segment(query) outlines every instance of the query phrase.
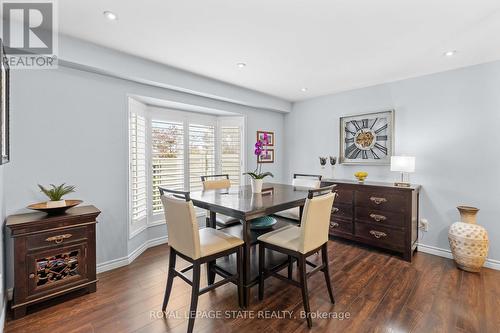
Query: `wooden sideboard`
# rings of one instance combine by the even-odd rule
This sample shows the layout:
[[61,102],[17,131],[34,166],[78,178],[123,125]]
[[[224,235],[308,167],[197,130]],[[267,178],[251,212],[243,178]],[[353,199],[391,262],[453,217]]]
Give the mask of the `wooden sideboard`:
[[372,182],[359,183],[355,181],[328,179],[323,179],[322,186],[337,184],[336,190],[338,194],[333,206],[330,225],[330,235],[355,241],[369,245],[390,250],[399,253],[406,261],[411,261],[413,252],[417,248],[418,233],[419,185],[412,185],[408,187],[396,187],[392,183]]
[[96,291],[96,257],[95,232],[96,218],[101,212],[93,206],[73,207],[61,215],[51,216],[41,212],[13,215],[7,218],[6,226],[11,230],[11,236],[14,242],[14,290],[12,307],[14,318],[25,316],[27,306],[79,289],[85,288],[90,292]]

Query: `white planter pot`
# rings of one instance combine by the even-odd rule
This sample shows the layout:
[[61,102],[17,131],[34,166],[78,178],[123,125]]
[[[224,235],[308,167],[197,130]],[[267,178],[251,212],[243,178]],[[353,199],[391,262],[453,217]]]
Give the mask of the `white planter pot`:
[[49,208],[53,208],[62,207],[66,206],[66,201],[64,200],[60,200],[56,201],[47,201],[46,203],[46,207]]
[[254,193],[261,193],[262,191],[263,179],[253,179],[252,177],[251,181],[251,185],[252,191]]

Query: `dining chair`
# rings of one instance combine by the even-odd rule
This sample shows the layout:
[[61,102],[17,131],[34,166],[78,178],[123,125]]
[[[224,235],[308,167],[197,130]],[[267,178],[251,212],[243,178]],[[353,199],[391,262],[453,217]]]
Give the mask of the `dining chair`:
[[[219,175],[207,175],[201,176],[201,180],[203,185],[203,190],[227,189],[231,187],[231,183],[228,174],[223,174]],[[238,219],[221,214],[216,214],[216,225],[221,229],[240,223]],[[207,211],[207,215],[206,219],[207,227],[209,220],[209,211]]]
[[[292,185],[298,187],[303,187],[307,188],[316,189],[320,187],[321,183],[322,175],[302,174],[294,174],[293,176]],[[295,207],[273,214],[275,215],[286,218],[291,220],[298,221],[300,220],[300,207]]]
[[[243,270],[242,259],[243,251],[242,246],[244,242],[240,239],[229,235],[219,230],[212,228],[199,229],[193,204],[190,198],[189,192],[171,190],[159,187],[167,226],[168,240],[170,250],[167,281],[162,311],[166,310],[172,289],[174,277],[179,277],[192,287],[188,326],[187,332],[191,333],[193,330],[199,296],[231,281],[237,285],[239,306],[243,307]],[[236,253],[236,273],[204,288],[200,289],[200,265]],[[192,264],[178,271],[175,267],[177,255]],[[192,269],[192,279],[190,280],[184,273]]]
[[[312,327],[312,319],[310,315],[310,309],[308,295],[307,278],[321,270],[324,274],[326,284],[331,302],[335,303],[329,273],[327,245],[328,239],[328,233],[331,211],[336,194],[333,191],[336,185],[332,185],[326,187],[309,190],[308,197],[306,201],[300,226],[292,225],[267,233],[258,237],[259,245],[259,299],[262,300],[264,296],[264,282],[266,278],[273,276],[285,281],[297,287],[301,288],[304,308],[306,316],[308,327]],[[289,271],[288,278],[278,273],[284,267],[278,266],[268,269],[265,268],[265,250],[268,249],[282,253],[297,260],[298,264],[298,273],[299,281],[294,280],[290,273],[291,265],[288,265]],[[307,260],[308,257],[319,251],[321,249],[322,259],[322,263],[317,265]],[[307,265],[311,266],[313,269],[307,272]]]

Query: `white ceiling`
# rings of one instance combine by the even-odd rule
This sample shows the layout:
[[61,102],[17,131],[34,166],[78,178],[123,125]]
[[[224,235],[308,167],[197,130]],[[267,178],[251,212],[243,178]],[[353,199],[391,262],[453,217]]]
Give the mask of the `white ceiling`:
[[[500,59],[500,0],[259,0],[148,0],[134,1],[112,0],[59,0],[59,26],[60,32],[128,53],[293,101],[301,100],[325,94],[397,80]],[[108,9],[119,15],[116,22],[107,21],[101,13]],[[454,57],[444,57],[443,53],[449,50],[458,50]],[[241,69],[235,65],[242,61],[248,65]],[[306,92],[301,91],[301,87],[308,87]]]

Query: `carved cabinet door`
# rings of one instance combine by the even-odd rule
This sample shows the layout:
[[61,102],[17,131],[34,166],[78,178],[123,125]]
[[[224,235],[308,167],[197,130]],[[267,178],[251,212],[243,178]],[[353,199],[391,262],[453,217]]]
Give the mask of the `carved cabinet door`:
[[60,288],[68,287],[68,284],[78,284],[83,282],[88,279],[87,270],[87,246],[86,242],[56,246],[40,251],[35,251],[27,254],[26,260],[28,279],[28,297],[35,295],[40,296],[46,292],[53,292]]

